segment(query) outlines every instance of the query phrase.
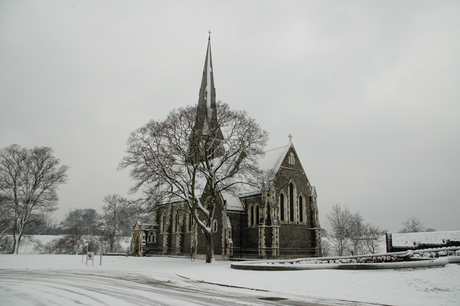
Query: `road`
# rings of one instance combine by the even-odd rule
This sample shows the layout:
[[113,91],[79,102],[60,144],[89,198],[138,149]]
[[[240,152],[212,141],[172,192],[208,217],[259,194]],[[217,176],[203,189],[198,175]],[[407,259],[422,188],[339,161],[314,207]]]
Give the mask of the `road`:
[[290,297],[289,298],[273,296],[272,293],[221,287],[192,281],[181,280],[175,281],[162,281],[143,275],[109,272],[94,274],[83,272],[56,270],[0,270],[0,305],[35,305],[40,306],[63,305],[162,305],[272,305],[324,306],[329,305],[358,305],[360,304],[338,301],[304,301]]

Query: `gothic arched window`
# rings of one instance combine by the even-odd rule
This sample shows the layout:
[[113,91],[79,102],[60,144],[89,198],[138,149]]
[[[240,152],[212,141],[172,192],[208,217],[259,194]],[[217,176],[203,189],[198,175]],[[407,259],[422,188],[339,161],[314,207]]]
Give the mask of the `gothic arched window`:
[[290,210],[289,213],[290,217],[290,221],[294,221],[294,186],[291,182],[289,185],[289,202],[290,200],[289,206]]
[[303,198],[301,195],[299,198],[299,205],[298,209],[299,213],[299,222],[303,222]]
[[250,225],[253,226],[254,224],[254,207],[252,204],[250,207]]
[[292,165],[295,165],[295,156],[293,152],[292,151],[289,155],[288,159],[288,163]]
[[176,215],[176,232],[181,232],[181,224],[180,224],[181,222],[180,217],[178,212]]
[[257,205],[256,208],[256,219],[255,217],[256,224],[254,225],[258,225],[260,222],[260,216],[259,205]]
[[282,192],[280,195],[280,220],[284,221],[285,219],[285,206],[284,195]]

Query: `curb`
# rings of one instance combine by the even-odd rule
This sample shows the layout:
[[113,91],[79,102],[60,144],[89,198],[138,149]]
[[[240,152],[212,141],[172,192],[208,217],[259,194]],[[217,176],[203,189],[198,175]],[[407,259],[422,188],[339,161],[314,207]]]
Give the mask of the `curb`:
[[211,282],[203,280],[200,280],[194,279],[175,273],[175,275],[184,279],[190,280],[196,282],[219,286],[233,288],[249,290],[253,291],[266,292],[270,292],[269,290],[254,288],[245,287],[241,286],[230,285],[226,284]]

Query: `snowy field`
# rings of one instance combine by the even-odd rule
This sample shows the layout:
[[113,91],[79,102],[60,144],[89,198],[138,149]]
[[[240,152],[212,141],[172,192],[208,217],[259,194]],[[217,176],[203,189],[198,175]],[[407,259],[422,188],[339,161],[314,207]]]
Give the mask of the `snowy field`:
[[[247,271],[230,269],[230,262],[217,262],[206,264],[200,260],[192,261],[181,258],[149,257],[118,257],[104,256],[100,265],[100,257],[96,256],[93,266],[91,260],[87,265],[82,255],[50,255],[20,254],[18,255],[0,255],[0,305],[198,305],[418,305],[460,305],[460,265],[449,264],[442,268],[360,271],[328,270],[278,271]],[[208,283],[215,283],[257,289],[230,288]],[[272,301],[261,298],[284,298],[284,300]]]

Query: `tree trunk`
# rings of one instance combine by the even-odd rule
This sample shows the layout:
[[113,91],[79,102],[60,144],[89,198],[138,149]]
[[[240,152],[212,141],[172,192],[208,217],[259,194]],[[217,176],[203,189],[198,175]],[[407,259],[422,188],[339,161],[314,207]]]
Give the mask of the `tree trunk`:
[[16,223],[14,227],[13,238],[13,245],[12,254],[18,254],[20,243],[22,237],[23,231],[24,228],[21,226],[17,224]]
[[16,247],[18,243],[17,240],[17,235],[16,237],[17,229],[17,221],[14,222],[13,233],[13,245],[11,253],[14,254],[16,254]]
[[20,243],[22,236],[21,234],[18,234],[17,237],[15,233],[14,235],[14,242],[13,249],[12,253],[14,254],[18,254]]
[[213,251],[213,244],[212,235],[212,231],[210,232],[205,231],[206,245],[206,263],[211,263],[213,259],[214,256]]

